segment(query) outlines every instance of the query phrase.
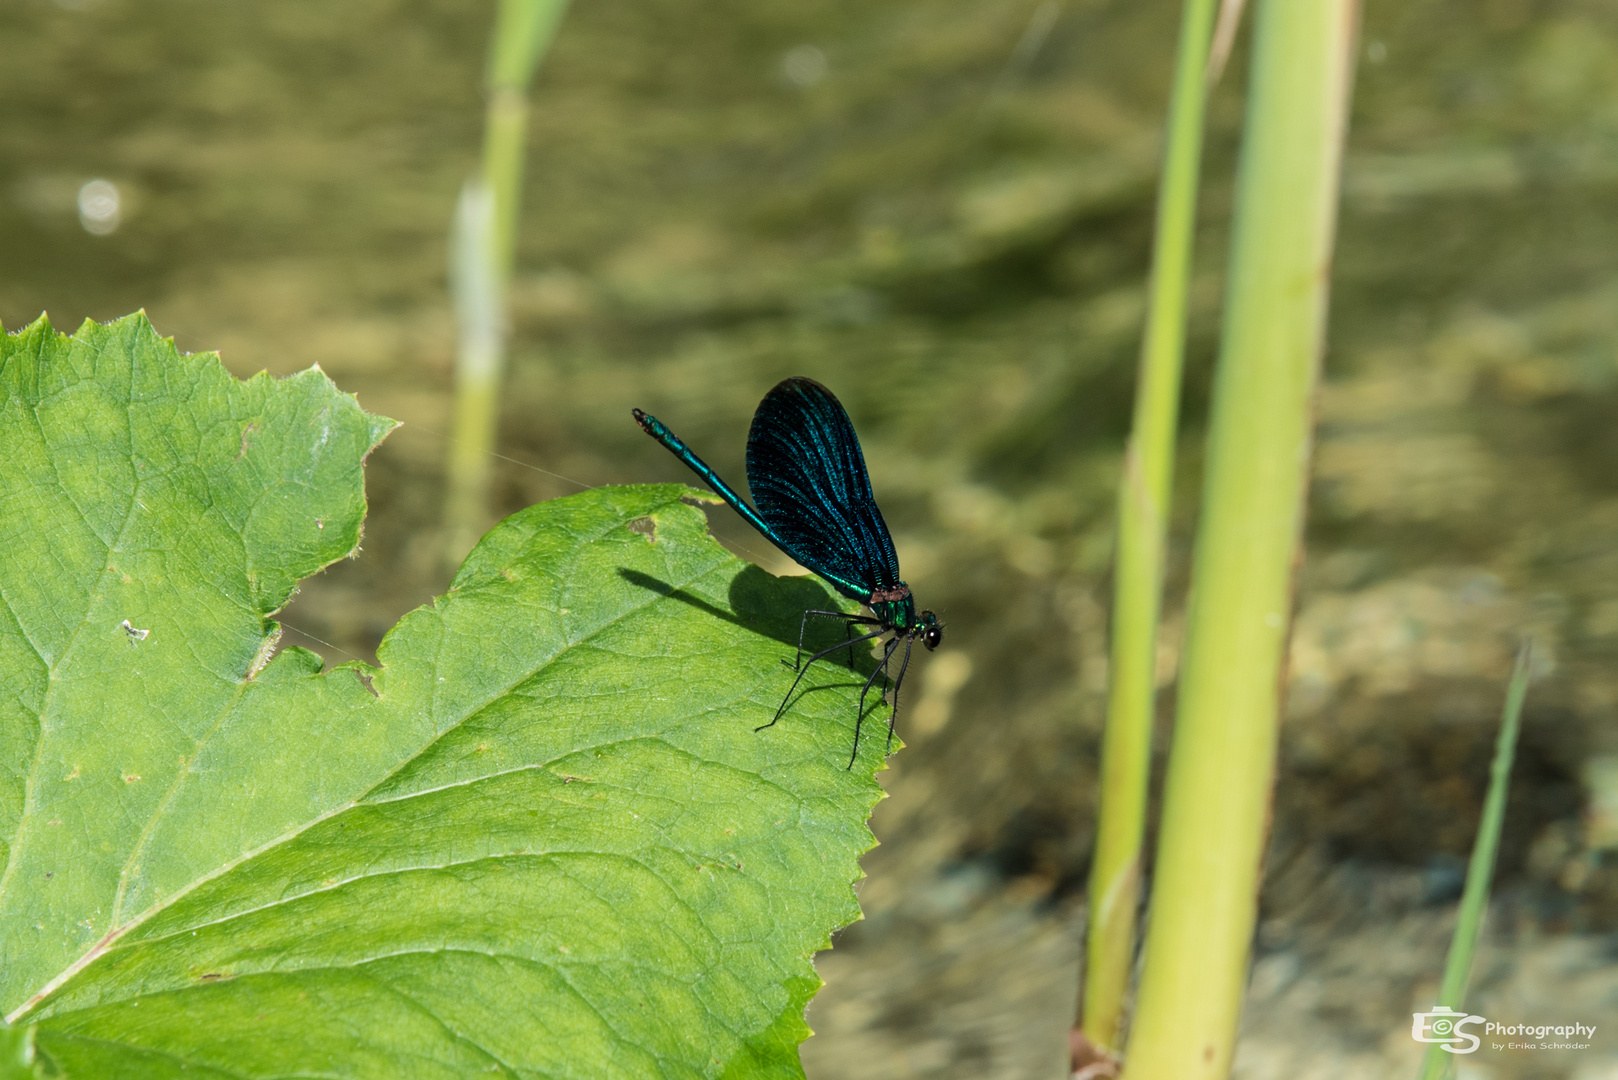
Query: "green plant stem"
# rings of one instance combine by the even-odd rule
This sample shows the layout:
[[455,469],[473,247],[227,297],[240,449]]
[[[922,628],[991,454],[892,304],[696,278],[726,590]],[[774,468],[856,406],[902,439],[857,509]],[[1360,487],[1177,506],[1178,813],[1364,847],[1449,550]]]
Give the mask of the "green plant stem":
[[481,181],[491,203],[482,216],[457,214],[458,229],[485,228],[481,242],[457,240],[457,247],[486,262],[482,267],[458,266],[458,274],[474,278],[475,285],[457,284],[458,291],[493,290],[486,302],[473,302],[473,310],[493,310],[489,324],[468,326],[467,306],[458,304],[462,326],[447,473],[445,557],[455,567],[480,536],[489,516],[490,463],[497,432],[499,390],[504,374],[506,346],[506,296],[515,256],[528,114],[527,89],[566,9],[566,0],[501,0],[493,33],[486,77],[488,98]]
[[1191,267],[1207,85],[1205,72],[1217,0],[1186,0],[1178,47],[1158,205],[1148,311],[1135,400],[1132,432],[1120,483],[1108,711],[1102,751],[1098,835],[1089,885],[1089,922],[1082,1025],[1085,1036],[1096,1048],[1115,1053],[1133,957],[1156,690],[1156,640],[1160,614],[1167,511],[1171,497],[1185,335],[1186,301]]
[[1325,329],[1330,263],[1357,10],[1354,0],[1262,0],[1258,5],[1221,352],[1214,388],[1204,488],[1149,927],[1125,1073],[1129,1080],[1216,1080],[1229,1071],[1245,983],[1273,782],[1282,662],[1305,503],[1314,393]]
[[[1490,781],[1467,873],[1456,928],[1453,936],[1436,1005],[1463,1010],[1475,950],[1482,931],[1503,822],[1522,709],[1531,674],[1531,648],[1526,644],[1519,654],[1507,692],[1491,770]],[[1453,1073],[1454,1055],[1442,1049],[1441,1044],[1428,1044],[1420,1075],[1421,1080],[1439,1080]]]

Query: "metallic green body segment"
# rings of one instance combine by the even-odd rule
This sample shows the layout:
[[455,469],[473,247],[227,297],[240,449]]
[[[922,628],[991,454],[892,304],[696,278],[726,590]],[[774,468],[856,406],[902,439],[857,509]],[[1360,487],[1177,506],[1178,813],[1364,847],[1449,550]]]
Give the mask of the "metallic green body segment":
[[874,602],[869,604],[875,617],[902,634],[916,628],[919,624],[912,596],[907,596],[900,600]]
[[779,544],[779,540],[745,500],[721,478],[678,437],[656,418],[635,409],[634,415],[644,429],[697,474],[751,525],[774,543]]

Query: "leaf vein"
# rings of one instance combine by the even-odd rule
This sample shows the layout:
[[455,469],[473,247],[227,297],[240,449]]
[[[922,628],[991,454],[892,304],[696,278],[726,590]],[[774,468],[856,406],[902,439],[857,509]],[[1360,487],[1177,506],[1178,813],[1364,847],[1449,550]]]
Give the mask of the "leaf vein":
[[516,1069],[486,1047],[456,1030],[443,1018],[426,1005],[390,982],[380,978],[370,972],[357,969],[363,965],[356,965],[356,973],[375,986],[397,998],[432,1021],[454,1042],[468,1046],[499,1066],[505,1074],[515,1077],[519,1075]]

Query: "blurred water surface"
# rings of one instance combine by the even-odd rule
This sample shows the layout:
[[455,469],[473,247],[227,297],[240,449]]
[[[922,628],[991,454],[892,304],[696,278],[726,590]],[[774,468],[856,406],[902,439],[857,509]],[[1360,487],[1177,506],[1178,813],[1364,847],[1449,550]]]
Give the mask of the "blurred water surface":
[[[856,420],[910,583],[951,627],[909,702],[862,894],[868,914],[827,957],[804,1060],[815,1077],[1056,1077],[1072,1000],[1103,688],[1112,502],[1140,325],[1157,142],[1178,11],[1168,0],[896,0],[892,3],[578,0],[536,85],[499,484],[502,513],[597,482],[689,478],[628,420],[632,404],[655,412],[737,479],[752,405],[781,376],[806,373],[834,387]],[[1349,1077],[1413,1074],[1408,1012],[1431,1002],[1514,641],[1531,629],[1547,659],[1529,704],[1476,1012],[1607,1025],[1590,1052],[1476,1055],[1477,1078],[1618,1076],[1618,863],[1613,854],[1618,692],[1618,8],[1596,0],[1369,0],[1349,152],[1307,562],[1302,575],[1270,869],[1239,1077]],[[320,365],[367,407],[406,422],[372,459],[365,552],[308,584],[287,612],[291,642],[367,659],[389,624],[445,585],[437,526],[454,333],[444,279],[449,216],[481,140],[480,73],[491,5],[447,0],[215,3],[198,0],[13,0],[0,14],[0,321],[14,329],[46,310],[61,328],[142,308],[185,349],[218,349],[237,374]],[[1244,79],[1239,50],[1214,99],[1162,674],[1171,689]],[[715,532],[771,570],[784,565],[725,510]]]

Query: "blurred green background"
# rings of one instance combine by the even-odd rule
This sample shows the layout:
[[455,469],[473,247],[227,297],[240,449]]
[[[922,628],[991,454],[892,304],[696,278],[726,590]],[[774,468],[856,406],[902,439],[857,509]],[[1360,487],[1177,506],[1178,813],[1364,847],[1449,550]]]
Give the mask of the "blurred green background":
[[[811,1077],[1058,1077],[1073,1008],[1106,657],[1112,505],[1138,347],[1157,149],[1179,8],[1169,0],[576,1],[536,83],[497,486],[501,514],[596,483],[690,478],[629,420],[631,405],[654,412],[738,482],[751,408],[778,378],[805,373],[832,386],[853,414],[910,583],[950,628],[909,694],[862,896],[868,914],[819,963],[830,984],[812,1008]],[[1538,634],[1543,676],[1530,693],[1489,933],[1471,1009],[1524,1022],[1606,1024],[1589,1052],[1477,1053],[1472,1077],[1618,1078],[1618,120],[1618,6],[1596,0],[1371,0],[1366,11],[1348,157],[1306,566],[1302,570],[1271,856],[1238,1077],[1413,1075],[1408,1013],[1431,1002],[1478,810],[1506,676],[1519,634]],[[309,582],[286,612],[289,642],[367,660],[393,620],[446,586],[439,527],[455,333],[446,289],[447,234],[458,185],[475,167],[484,122],[479,87],[493,3],[462,1],[11,0],[0,16],[0,321],[13,330],[46,311],[62,329],[141,308],[185,350],[217,349],[237,374],[320,366],[367,407],[406,423],[372,458],[364,552]],[[1171,691],[1245,75],[1240,47],[1213,100],[1161,679]],[[727,510],[712,514],[719,537],[773,571],[786,563]]]

